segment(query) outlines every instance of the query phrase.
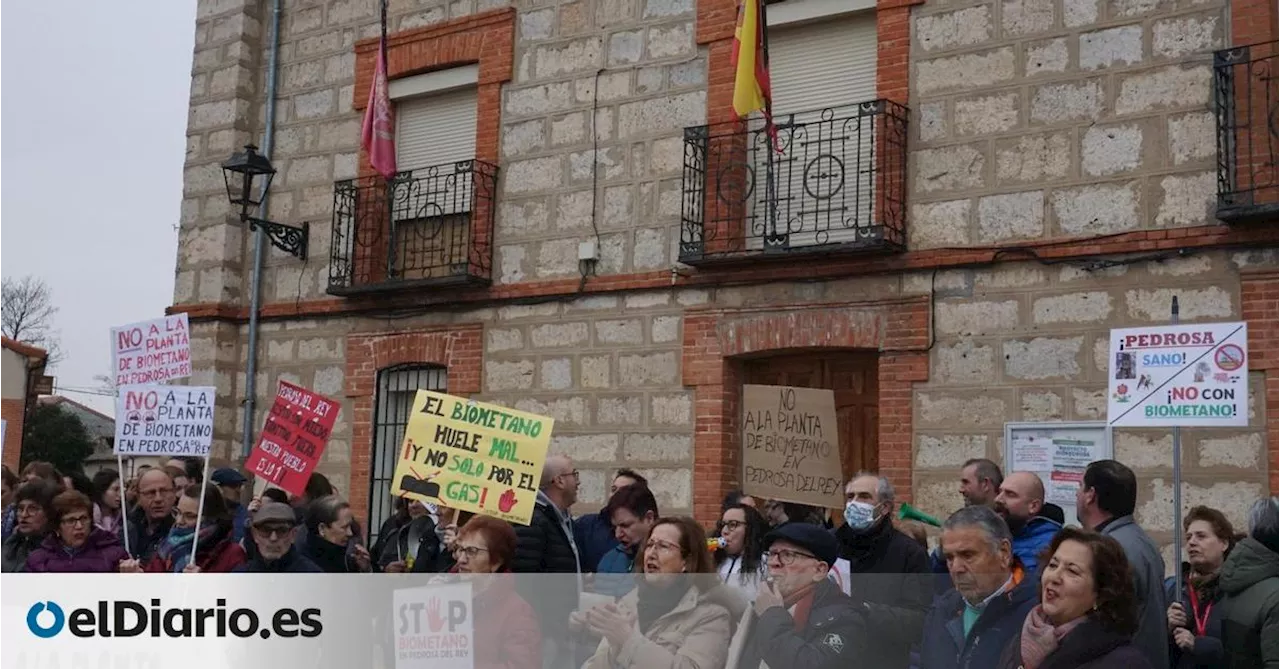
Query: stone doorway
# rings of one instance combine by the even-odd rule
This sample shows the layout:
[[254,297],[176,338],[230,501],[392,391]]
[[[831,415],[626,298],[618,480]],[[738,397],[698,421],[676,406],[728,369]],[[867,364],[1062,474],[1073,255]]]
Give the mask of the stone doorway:
[[873,351],[824,351],[782,355],[742,360],[742,383],[830,389],[834,391],[841,451],[842,479],[847,481],[857,471],[879,471],[879,410],[878,353]]

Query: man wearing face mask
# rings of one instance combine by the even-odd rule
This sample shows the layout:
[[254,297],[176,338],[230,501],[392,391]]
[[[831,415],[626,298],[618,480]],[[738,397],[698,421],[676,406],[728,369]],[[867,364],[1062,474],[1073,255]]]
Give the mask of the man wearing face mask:
[[868,637],[876,640],[861,657],[868,667],[879,669],[905,669],[909,664],[911,646],[918,641],[933,596],[928,556],[919,544],[893,526],[894,489],[888,480],[873,473],[859,473],[846,486],[845,524],[836,530],[841,557],[849,562],[850,582],[848,590],[855,602],[865,613]]

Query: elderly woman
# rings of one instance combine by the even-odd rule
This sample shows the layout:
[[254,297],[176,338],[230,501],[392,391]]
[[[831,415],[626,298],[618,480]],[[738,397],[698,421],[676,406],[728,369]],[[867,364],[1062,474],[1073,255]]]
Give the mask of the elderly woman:
[[1204,506],[1195,506],[1183,519],[1187,560],[1182,566],[1183,587],[1181,600],[1175,599],[1175,576],[1165,581],[1166,600],[1171,602],[1167,610],[1167,617],[1170,633],[1172,666],[1179,669],[1219,666],[1223,657],[1221,609],[1217,604],[1222,595],[1218,582],[1221,568],[1234,540],[1233,526],[1221,511]]
[[[168,535],[159,545],[154,556],[144,566],[133,562],[122,565],[121,571],[157,573],[180,573],[184,572],[229,573],[247,561],[245,550],[233,539],[234,518],[216,487],[209,484],[205,491],[203,513],[198,513],[201,488],[200,484],[191,484],[183,491],[174,510],[174,523]],[[193,544],[197,554],[192,558]]]
[[541,636],[538,623],[532,607],[517,593],[510,565],[514,557],[516,542],[515,532],[508,523],[486,516],[474,516],[460,529],[454,544],[455,571],[470,577],[474,594],[475,648],[475,669],[539,669],[541,665]]
[[745,601],[718,583],[703,529],[693,518],[667,517],[656,520],[636,560],[637,567],[643,575],[637,587],[616,604],[599,606],[586,612],[585,621],[589,630],[603,638],[596,652],[585,664],[586,669],[721,669],[726,662],[733,621],[737,620],[745,609]]
[[49,520],[53,514],[52,501],[62,490],[57,484],[47,480],[39,479],[21,485],[14,494],[15,522],[14,532],[3,541],[3,572],[19,572],[25,570],[27,560],[30,554],[42,544],[50,528]]
[[1026,616],[1020,635],[1016,636],[1006,650],[1002,666],[1010,669],[1154,669],[1144,654],[1131,640],[1138,624],[1134,581],[1129,563],[1121,546],[1115,539],[1093,532],[1067,527],[1057,534],[1044,554],[1050,557],[1041,566],[1041,603]]
[[1254,503],[1248,514],[1248,534],[1232,549],[1221,570],[1220,584],[1224,596],[1220,604],[1223,629],[1223,642],[1226,661],[1221,665],[1233,669],[1241,667],[1263,667],[1270,669],[1280,666],[1277,627],[1278,611],[1277,594],[1280,571],[1280,511],[1274,498],[1264,498]]
[[93,504],[87,496],[77,491],[63,491],[52,500],[51,532],[37,549],[28,556],[26,571],[38,573],[44,572],[61,573],[108,573],[118,571],[121,562],[129,557],[117,537],[93,526]]

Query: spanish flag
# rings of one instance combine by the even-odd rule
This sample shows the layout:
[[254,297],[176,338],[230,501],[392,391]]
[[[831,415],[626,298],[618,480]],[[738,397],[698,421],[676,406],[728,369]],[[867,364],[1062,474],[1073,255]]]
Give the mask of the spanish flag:
[[733,100],[734,111],[742,118],[754,111],[761,111],[765,118],[767,130],[771,138],[776,138],[776,131],[773,125],[771,110],[771,90],[768,66],[768,49],[764,0],[741,0],[738,16],[731,62],[735,68],[735,79]]

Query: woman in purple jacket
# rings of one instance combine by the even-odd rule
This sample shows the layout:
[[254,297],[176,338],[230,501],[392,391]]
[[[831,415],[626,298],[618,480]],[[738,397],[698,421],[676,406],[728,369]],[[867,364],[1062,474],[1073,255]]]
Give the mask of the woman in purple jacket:
[[59,493],[52,501],[53,513],[50,524],[52,531],[40,546],[28,556],[26,571],[36,573],[106,573],[118,571],[120,562],[129,557],[116,536],[95,527],[93,523],[93,503],[82,493],[72,490]]

